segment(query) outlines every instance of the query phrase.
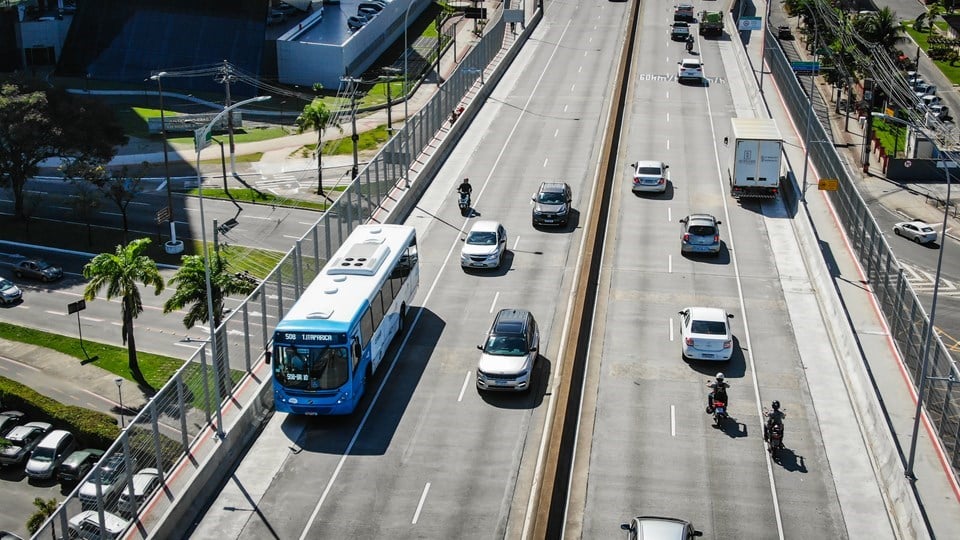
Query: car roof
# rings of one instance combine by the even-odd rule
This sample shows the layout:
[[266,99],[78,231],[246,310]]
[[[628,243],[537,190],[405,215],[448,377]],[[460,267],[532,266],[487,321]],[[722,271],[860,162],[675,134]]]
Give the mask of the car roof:
[[704,321],[727,321],[727,313],[723,308],[700,307],[689,307],[685,309],[688,310],[692,319]]
[[[129,524],[126,520],[109,512],[104,511],[104,521],[108,533],[115,534],[121,533]],[[79,527],[85,521],[99,526],[99,519],[97,510],[87,510],[81,512],[70,518],[69,523],[75,527]]]
[[638,524],[637,538],[641,540],[685,540],[687,531],[688,522],[679,519],[663,517],[649,516],[643,516],[635,518]]
[[65,461],[65,463],[71,463],[85,460],[88,456],[93,455],[98,457],[104,454],[103,450],[96,449],[92,449],[88,448],[88,449],[77,450],[70,454]]
[[931,227],[932,229],[931,225],[925,222],[917,220],[912,220],[914,221],[908,221],[897,223],[897,225],[908,225],[906,224],[913,225],[919,227]]
[[637,160],[635,168],[648,167],[655,167],[664,168],[665,163],[661,161],[649,160]]
[[469,232],[496,232],[500,226],[499,222],[491,220],[479,220],[474,223],[471,228]]
[[710,214],[700,213],[698,214],[691,214],[687,217],[688,221],[707,221],[714,222],[716,221],[716,217]]
[[683,58],[682,61],[683,64],[694,64],[701,65],[702,63],[699,59],[695,58],[691,58],[687,57],[689,58]]
[[562,182],[545,182],[547,181],[541,183],[540,190],[542,192],[560,192],[564,191],[566,187],[566,183]]
[[529,311],[522,309],[506,308],[499,311],[495,320],[493,331],[497,333],[503,333],[522,334],[526,326],[527,319],[529,315]]
[[[34,431],[47,431],[52,425],[39,422],[32,422],[28,424],[15,427],[3,437],[9,440],[21,440]],[[38,425],[43,424],[45,425]]]

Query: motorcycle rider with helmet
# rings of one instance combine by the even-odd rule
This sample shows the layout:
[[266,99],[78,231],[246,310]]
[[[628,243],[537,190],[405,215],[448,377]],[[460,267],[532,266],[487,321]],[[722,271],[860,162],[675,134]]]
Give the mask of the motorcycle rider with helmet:
[[728,396],[726,390],[730,386],[725,381],[724,373],[720,372],[715,375],[715,381],[708,382],[707,386],[712,389],[707,398],[707,404],[706,411],[708,414],[713,413],[714,407],[714,401],[721,401],[725,403],[729,406]]
[[469,182],[469,178],[464,178],[460,185],[458,187],[458,193],[465,193],[469,195],[472,194],[472,187]]
[[780,408],[780,403],[777,399],[771,402],[771,410],[767,411],[764,411],[764,416],[767,416],[767,420],[764,426],[764,440],[769,440],[769,437],[771,430],[774,426],[779,426],[782,430],[783,424],[783,420],[785,413]]

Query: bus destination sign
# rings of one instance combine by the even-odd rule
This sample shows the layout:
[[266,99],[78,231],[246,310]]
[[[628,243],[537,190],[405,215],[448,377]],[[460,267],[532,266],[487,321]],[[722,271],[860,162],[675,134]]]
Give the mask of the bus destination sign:
[[347,341],[346,334],[342,333],[324,333],[296,332],[278,331],[275,337],[275,341],[292,345],[317,345],[323,346],[344,345]]

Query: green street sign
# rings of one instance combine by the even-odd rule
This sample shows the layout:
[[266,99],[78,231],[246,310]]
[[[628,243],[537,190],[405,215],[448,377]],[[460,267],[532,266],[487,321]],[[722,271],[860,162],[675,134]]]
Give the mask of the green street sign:
[[209,145],[212,139],[212,131],[205,127],[197,129],[194,133],[195,135],[195,148],[198,153],[204,148]]

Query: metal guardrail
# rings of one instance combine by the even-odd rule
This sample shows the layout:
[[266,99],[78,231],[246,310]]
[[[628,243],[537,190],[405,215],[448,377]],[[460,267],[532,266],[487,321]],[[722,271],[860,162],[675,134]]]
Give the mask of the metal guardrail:
[[[800,131],[813,163],[822,176],[839,179],[839,190],[828,194],[852,247],[865,271],[915,388],[919,387],[923,358],[922,341],[929,324],[929,317],[917,296],[864,200],[856,188],[855,176],[833,146],[826,130],[814,112],[809,125],[809,132]],[[960,372],[940,336],[934,331],[928,353],[929,357],[927,370],[928,383],[921,398],[956,477],[960,471],[960,388],[952,381],[960,381]],[[766,43],[778,45],[765,47],[765,59],[796,125],[805,126],[811,110],[808,99],[775,36],[775,29],[766,26]]]
[[[139,514],[146,507],[152,515],[161,515],[175,503],[178,493],[172,492],[168,478],[183,460],[192,460],[191,450],[202,441],[211,426],[223,433],[218,423],[223,408],[237,405],[232,395],[252,372],[269,343],[276,324],[283,318],[328,259],[357,225],[368,222],[393,189],[404,182],[409,169],[449,118],[449,114],[480,79],[484,68],[494,60],[503,45],[505,23],[488,24],[484,35],[462,59],[440,89],[421,110],[411,116],[330,207],[317,224],[301,237],[262,283],[238,308],[228,315],[217,331],[219,357],[211,359],[210,344],[206,341],[141,410],[93,468],[87,479],[105,478],[89,496],[81,497],[79,485],[34,535],[36,539],[67,537],[71,520],[90,510],[84,534],[94,538],[102,530],[110,530],[110,513],[122,519],[128,535],[148,537],[152,531]],[[158,488],[136,504],[126,504],[118,495],[134,485],[136,476],[146,469],[155,469]]]

